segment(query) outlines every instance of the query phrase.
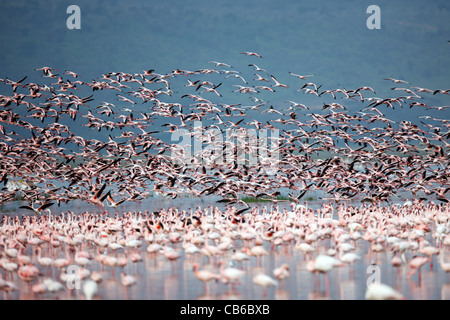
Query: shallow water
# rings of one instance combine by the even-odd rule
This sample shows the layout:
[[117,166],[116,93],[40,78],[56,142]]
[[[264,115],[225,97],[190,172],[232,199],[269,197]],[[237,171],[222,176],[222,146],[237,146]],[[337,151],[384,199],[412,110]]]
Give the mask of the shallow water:
[[[428,263],[417,273],[409,275],[409,266],[405,264],[399,267],[393,267],[390,262],[392,255],[388,247],[384,252],[374,252],[370,250],[370,244],[362,238],[354,242],[356,248],[354,252],[362,257],[353,264],[334,268],[328,273],[329,290],[326,289],[324,274],[313,274],[307,270],[306,266],[311,257],[306,256],[294,247],[294,243],[284,243],[279,246],[272,247],[270,242],[264,241],[263,245],[270,254],[258,259],[252,255],[248,261],[234,263],[234,267],[243,269],[247,273],[238,284],[233,285],[212,281],[206,286],[193,275],[193,264],[198,263],[201,269],[208,268],[218,273],[219,269],[218,261],[223,259],[227,261],[232,259],[206,257],[200,253],[190,256],[184,254],[181,243],[173,244],[174,249],[180,249],[182,256],[178,260],[171,262],[161,253],[151,254],[146,251],[146,243],[136,250],[143,256],[143,261],[134,263],[129,259],[125,268],[104,266],[95,260],[87,267],[91,272],[96,271],[102,273],[103,279],[99,284],[95,299],[173,299],[177,300],[214,299],[284,299],[295,300],[318,299],[364,299],[367,284],[375,278],[402,293],[406,299],[450,299],[450,278],[441,268],[438,256],[432,256],[432,265]],[[69,284],[60,280],[60,271],[52,267],[47,268],[40,266],[42,273],[41,279],[47,277],[59,280],[65,288],[57,293],[35,294],[30,287],[38,281],[27,283],[18,278],[17,273],[12,275],[2,270],[2,277],[12,281],[18,286],[18,290],[0,293],[1,299],[85,299],[81,288],[83,281],[79,282],[80,288],[68,289]],[[160,198],[150,198],[139,204],[129,204],[120,210],[147,210],[152,211],[171,206],[186,210],[200,206],[216,205],[214,200],[183,199],[167,200]],[[279,282],[277,287],[268,287],[266,298],[261,288],[252,282],[253,276],[260,272],[272,276],[272,270],[286,262],[290,267],[290,277]],[[73,202],[68,206],[53,209],[54,214],[68,210],[78,213],[94,210],[93,206],[77,202]],[[21,203],[12,203],[3,207],[1,214],[12,215],[30,214],[18,208]],[[138,284],[125,288],[120,282],[121,272],[135,276]],[[64,251],[59,248],[52,248],[46,242],[42,247],[42,255],[64,256]],[[328,238],[314,243],[316,250],[312,254],[312,258],[330,246]],[[82,250],[88,251],[95,257],[99,252],[97,246],[84,242],[81,246]],[[115,253],[107,250],[103,254],[130,255],[130,248],[126,248]],[[28,246],[23,253],[29,255],[37,263],[37,253]],[[242,240],[233,241],[234,249],[239,249],[245,245],[252,245]],[[431,237],[432,232],[428,232],[425,237],[433,245],[435,240]],[[407,251],[405,258],[408,260],[416,253]],[[310,203],[312,207],[318,207],[321,203]],[[225,256],[229,258],[234,251],[230,250]],[[268,205],[266,202],[252,205]],[[287,204],[280,202],[280,207]],[[450,260],[450,253],[446,259]]]

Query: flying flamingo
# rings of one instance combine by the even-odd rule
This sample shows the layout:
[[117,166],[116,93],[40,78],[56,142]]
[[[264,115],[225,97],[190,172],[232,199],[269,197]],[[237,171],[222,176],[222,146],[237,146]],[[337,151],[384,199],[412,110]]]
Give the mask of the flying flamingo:
[[273,75],[269,76],[271,77],[271,79],[276,83],[272,86],[276,87],[280,87],[289,88],[289,86],[285,84],[283,84],[277,81],[277,80]]
[[240,53],[245,55],[252,56],[253,56],[261,58],[263,57],[259,54],[254,52],[250,52],[246,51],[247,52],[242,52]]
[[393,82],[394,83],[403,83],[408,84],[410,83],[404,80],[397,79],[391,78],[386,78],[383,80],[389,80]]
[[291,74],[291,75],[300,79],[304,80],[309,77],[313,77],[315,75],[300,75],[290,72],[288,73]]
[[25,205],[18,207],[20,208],[27,209],[32,211],[38,216],[40,216],[43,212],[48,211],[49,213],[49,217],[51,214],[51,210],[47,208],[51,206],[55,203],[47,202],[43,204],[36,208],[35,209],[34,205]]
[[109,193],[106,193],[106,194],[102,196],[102,194],[104,190],[106,187],[106,182],[105,184],[104,184],[97,190],[95,190],[95,193],[87,200],[90,202],[95,205],[101,210],[103,214],[106,214],[107,212],[104,208],[103,201],[108,197]]

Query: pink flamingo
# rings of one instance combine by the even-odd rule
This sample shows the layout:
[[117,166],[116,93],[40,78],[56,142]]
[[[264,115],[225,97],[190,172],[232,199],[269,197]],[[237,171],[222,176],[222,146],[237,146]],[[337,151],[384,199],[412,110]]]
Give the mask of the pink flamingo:
[[198,263],[194,263],[193,266],[193,271],[196,278],[201,281],[204,282],[205,286],[205,290],[206,294],[209,294],[209,290],[208,283],[212,280],[218,281],[221,277],[220,278],[220,274],[217,274],[209,270],[205,269],[199,269],[199,267]]
[[408,279],[410,279],[410,278],[416,271],[417,269],[418,275],[418,284],[420,287],[421,283],[421,275],[420,271],[421,267],[431,260],[430,257],[419,256],[415,256],[410,260],[409,265],[411,270],[408,273]]

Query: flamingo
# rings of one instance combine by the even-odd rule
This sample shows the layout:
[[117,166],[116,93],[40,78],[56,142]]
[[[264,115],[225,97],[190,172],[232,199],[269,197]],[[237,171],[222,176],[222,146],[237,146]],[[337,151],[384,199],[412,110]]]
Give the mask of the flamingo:
[[421,253],[429,257],[430,259],[430,269],[432,269],[433,265],[432,256],[440,253],[440,249],[437,248],[433,246],[427,245],[426,246],[426,242],[424,240],[420,242],[420,253]]
[[193,266],[193,271],[196,278],[201,281],[205,283],[205,290],[208,295],[208,291],[209,293],[208,283],[212,280],[218,281],[221,277],[220,274],[217,274],[209,270],[205,269],[199,269],[199,267],[198,263],[194,263]]
[[395,290],[391,287],[385,284],[378,282],[374,282],[367,287],[365,294],[365,299],[368,300],[395,300],[404,299],[404,296],[402,294]]
[[289,86],[285,84],[283,84],[277,81],[277,80],[273,75],[269,76],[271,77],[271,79],[276,83],[272,86],[276,87],[280,87],[289,88]]
[[132,252],[130,256],[131,260],[131,261],[135,263],[143,261],[143,257],[141,256],[139,252]]
[[[216,256],[220,254],[222,251],[218,246],[210,245],[209,244],[209,238],[207,238],[204,242],[204,247],[201,249],[200,250],[201,253],[205,255],[209,258],[211,256],[215,258],[213,259],[216,259]],[[215,261],[217,260],[213,260]]]
[[389,80],[393,82],[394,83],[402,83],[409,84],[409,82],[406,82],[408,81],[392,78],[386,78],[383,80]]
[[240,251],[235,251],[231,257],[231,259],[235,261],[239,261],[242,265],[242,262],[250,259],[249,255],[244,252]]
[[96,282],[98,283],[102,281],[103,280],[103,276],[101,272],[95,271],[93,271],[90,275],[91,279]]
[[320,273],[325,275],[325,281],[326,295],[328,295],[329,289],[329,285],[328,272],[332,270],[335,266],[342,266],[342,262],[338,259],[334,257],[322,254],[319,254],[314,260],[310,260],[307,265],[307,269],[311,272],[316,273]]
[[103,201],[108,197],[109,193],[106,193],[106,194],[102,196],[102,194],[104,190],[106,187],[106,183],[105,183],[97,190],[95,190],[95,193],[87,200],[97,206],[102,212],[103,214],[107,212],[106,211],[104,208]]
[[[5,243],[3,241],[3,245],[5,246],[4,252],[7,257],[14,259],[18,256],[19,252],[19,249],[16,248],[17,244],[15,241],[10,241],[9,244],[10,242],[10,247],[6,247]],[[12,247],[11,245],[12,243],[13,245]]]
[[83,291],[86,300],[92,300],[95,295],[98,291],[98,285],[96,281],[92,280],[88,280],[84,282],[83,287]]
[[261,245],[256,245],[248,249],[248,254],[257,258],[258,265],[260,265],[261,261],[261,257],[269,255],[269,252]]
[[31,288],[34,293],[38,294],[42,294],[46,292],[47,290],[47,286],[41,281],[39,281],[39,282],[33,285],[32,288]]
[[182,257],[181,253],[173,248],[169,246],[165,246],[167,247],[164,247],[163,252],[164,256],[171,262],[171,267],[172,273],[174,272],[174,268],[173,263],[177,260]]
[[12,274],[18,270],[19,269],[19,265],[16,263],[6,258],[2,258],[0,261],[0,266],[7,272],[11,273],[11,277],[12,279]]
[[70,264],[69,249],[70,251],[69,247],[66,247],[65,252],[65,257],[64,257],[53,259],[52,264],[52,266],[57,267],[55,268],[61,269],[66,267]]
[[118,201],[115,201],[111,196],[110,192],[109,191],[106,195],[106,199],[110,202],[106,204],[110,207],[115,208],[116,208],[121,204],[126,201],[130,199],[126,198],[124,198]]
[[[346,263],[350,265],[353,265],[355,261],[361,259],[361,256],[353,252],[348,252],[344,253],[341,253],[340,257],[339,258],[340,261]],[[349,271],[354,271],[354,269],[350,269]]]
[[30,282],[34,280],[39,276],[40,272],[40,271],[37,267],[32,264],[27,264],[29,265],[20,266],[17,272],[20,279],[21,279],[27,282]]
[[224,263],[225,262],[221,261],[219,262],[220,268],[220,273],[222,281],[226,283],[231,283],[231,287],[233,292],[235,283],[239,283],[241,278],[245,276],[246,272],[243,270],[232,267],[228,267],[226,268],[224,267]]
[[313,75],[300,75],[290,72],[288,73],[291,74],[291,75],[300,79],[304,80],[309,77],[313,77],[315,75],[311,74]]
[[269,75],[267,71],[266,70],[259,67],[255,64],[251,64],[247,65],[250,66],[254,67],[254,70],[258,72],[264,72],[268,75]]
[[310,256],[312,252],[313,252],[316,250],[311,244],[304,242],[300,242],[295,244],[295,248],[300,251],[306,256]]
[[54,261],[55,260],[50,257],[42,257],[41,252],[42,252],[42,248],[40,247],[38,247],[38,260],[39,264],[43,266],[48,268],[49,267],[53,265]]
[[421,283],[421,275],[420,271],[421,267],[431,260],[430,257],[420,256],[415,256],[410,260],[409,265],[411,270],[408,273],[408,279],[414,274],[417,269],[418,273],[418,280],[419,286]]
[[259,273],[253,277],[253,283],[254,283],[262,287],[263,287],[263,298],[266,298],[267,296],[267,287],[272,286],[277,286],[278,284],[278,282],[274,279],[267,275],[262,273]]
[[51,210],[47,208],[51,206],[55,203],[47,202],[43,204],[36,208],[35,207],[34,205],[25,205],[18,207],[20,208],[27,209],[32,211],[38,216],[40,216],[43,212],[48,211],[49,213],[49,217],[51,214]]
[[45,287],[47,291],[54,293],[58,292],[59,291],[64,290],[64,285],[58,281],[55,280],[50,278],[47,278],[43,280],[42,283]]
[[259,54],[255,52],[254,52],[244,51],[246,52],[242,52],[240,53],[248,56],[254,56],[260,58],[261,58],[263,57]]
[[82,251],[76,251],[74,259],[75,263],[81,266],[85,267],[93,262],[91,260],[90,258],[90,255]]
[[401,266],[402,262],[402,259],[396,254],[392,257],[391,261],[391,265],[395,267],[397,267]]
[[18,263],[19,265],[23,265],[30,264],[31,262],[31,257],[23,254],[23,248],[20,248],[18,253],[17,256]]
[[211,63],[215,65],[216,67],[221,66],[225,66],[231,68],[232,68],[232,66],[226,63],[222,62],[212,61],[208,61],[208,63]]
[[121,284],[126,287],[129,287],[136,284],[137,283],[137,279],[134,276],[125,274],[124,272],[121,272]]
[[285,263],[286,264],[283,264],[279,267],[278,267],[273,270],[273,274],[276,279],[281,280],[288,278],[290,276],[289,269],[290,269],[289,265]]
[[18,288],[16,284],[11,281],[7,281],[3,279],[0,276],[0,290],[2,290],[6,292],[14,291],[18,290]]
[[447,273],[449,273],[450,271],[450,263],[445,261],[444,259],[444,255],[445,254],[441,253],[440,260],[440,265],[442,269],[443,270]]

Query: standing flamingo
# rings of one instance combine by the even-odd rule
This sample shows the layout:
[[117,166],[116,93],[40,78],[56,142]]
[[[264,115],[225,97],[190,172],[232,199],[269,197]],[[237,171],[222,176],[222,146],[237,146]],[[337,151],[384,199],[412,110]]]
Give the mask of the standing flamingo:
[[232,267],[228,267],[226,268],[224,267],[224,263],[225,262],[221,261],[219,262],[220,268],[220,274],[222,279],[226,284],[227,282],[231,283],[231,291],[234,291],[234,287],[235,283],[239,283],[241,278],[245,276],[246,272],[243,270]]
[[272,286],[277,286],[278,284],[278,282],[274,279],[267,275],[262,273],[259,273],[253,277],[253,283],[254,283],[262,287],[263,287],[263,297],[264,299],[267,298],[267,287]]
[[403,295],[395,290],[391,287],[385,284],[377,282],[374,282],[367,287],[365,294],[365,299],[368,300],[393,300],[404,299]]
[[98,290],[98,285],[96,281],[92,280],[86,280],[83,285],[83,291],[86,300],[92,300]]
[[307,269],[312,272],[315,273],[319,273],[324,274],[325,278],[325,286],[326,296],[328,296],[329,292],[329,285],[328,272],[332,270],[335,266],[343,266],[342,262],[338,259],[328,255],[320,254],[314,260],[310,260],[307,265]]
[[216,281],[220,279],[220,274],[217,274],[209,270],[205,269],[203,269],[199,270],[199,266],[198,263],[194,263],[193,267],[193,271],[196,278],[201,281],[205,283],[205,288],[206,294],[209,294],[209,290],[208,283],[212,280],[216,280]]

